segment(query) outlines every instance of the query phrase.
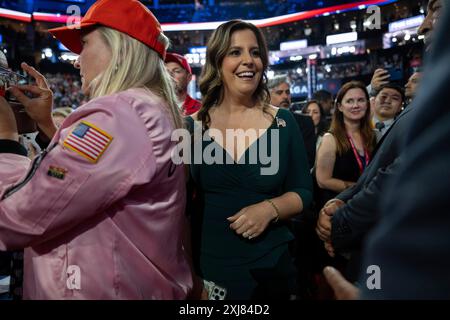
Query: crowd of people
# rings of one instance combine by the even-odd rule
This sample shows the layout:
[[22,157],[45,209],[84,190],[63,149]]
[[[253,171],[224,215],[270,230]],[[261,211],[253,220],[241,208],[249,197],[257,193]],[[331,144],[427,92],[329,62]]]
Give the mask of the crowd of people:
[[[160,1],[158,8],[154,8],[154,12],[161,23],[176,23],[218,21],[225,21],[237,16],[243,19],[259,19],[300,12],[311,9],[311,7],[319,5],[324,8],[345,3],[345,1],[322,1],[313,5],[304,1],[267,1],[216,1],[210,6],[208,1],[200,1],[200,5],[196,11],[193,0],[181,5]],[[306,38],[311,45],[325,44],[325,35],[342,33],[354,31],[359,32],[364,32],[364,36],[376,41],[380,35],[375,31],[368,33],[364,26],[364,22],[368,15],[365,10],[357,10],[316,17],[262,28],[270,50],[279,50],[281,42]],[[52,37],[45,31],[54,25],[43,21],[37,21],[32,24],[6,19],[0,19],[0,33],[3,37],[2,44],[19,63],[20,59],[33,59],[29,53],[47,48],[51,48],[54,52],[53,58],[48,59],[55,61],[58,54],[63,53]],[[413,3],[408,0],[401,0],[395,3],[380,6],[382,30],[387,28],[389,23],[403,18],[420,15],[423,7],[424,0]],[[180,52],[189,52],[189,47],[205,46],[213,30],[181,30],[168,33],[171,39],[173,51]],[[3,8],[24,11],[23,4],[6,2]],[[352,29],[350,21],[356,23],[356,29]],[[49,3],[44,3],[41,10],[45,10]],[[60,3],[57,8],[63,8]],[[54,11],[47,9],[48,13]],[[152,4],[147,4],[152,8]]]
[[[430,0],[427,16],[417,32],[425,37],[428,55],[431,39],[435,42],[427,70],[413,73],[404,88],[392,83],[390,73],[383,68],[375,69],[370,84],[352,80],[342,85],[335,97],[325,90],[317,91],[300,112],[292,109],[289,74],[267,79],[268,49],[263,32],[251,23],[233,19],[220,25],[208,39],[206,59],[199,81],[201,101],[193,99],[186,91],[193,72],[184,56],[168,51],[169,41],[155,16],[139,1],[99,0],[91,7],[76,29],[64,26],[48,31],[79,57],[73,66],[80,71],[81,80],[74,76],[47,77],[25,62],[20,66],[35,82],[9,86],[7,99],[0,97],[0,276],[1,299],[213,299],[258,300],[333,299],[332,291],[323,284],[326,277],[338,298],[448,298],[449,282],[439,276],[446,275],[446,260],[440,264],[441,273],[432,276],[421,272],[420,253],[437,265],[448,252],[433,235],[434,230],[444,237],[448,229],[448,201],[443,194],[446,189],[424,192],[432,202],[423,196],[411,197],[409,191],[417,192],[421,182],[441,177],[446,187],[450,181],[444,159],[435,152],[433,164],[424,158],[430,150],[448,153],[448,124],[443,117],[439,128],[425,109],[434,108],[446,116],[449,111],[441,108],[449,91],[441,89],[448,83],[448,42],[443,41],[450,17],[449,7],[441,0]],[[30,152],[10,106],[12,95],[38,127],[33,138],[41,152]],[[374,291],[367,287],[365,269],[375,264],[382,269],[383,286]],[[425,105],[433,92],[442,99],[432,106]],[[421,244],[416,247],[406,245],[416,234]],[[445,12],[444,25],[436,37],[436,27]],[[426,82],[435,75],[442,77],[436,85]],[[436,211],[432,221],[426,220],[429,208]],[[421,161],[420,171],[412,166]]]
[[349,78],[372,74],[372,71],[370,65],[367,61],[357,61],[359,62],[337,64],[329,66],[328,65],[324,66],[319,66],[317,71],[318,75],[318,78],[329,79]]
[[53,93],[54,100],[53,101],[54,103],[53,108],[55,109],[68,107],[74,109],[82,105],[87,102],[86,98],[81,90],[81,81],[79,76],[71,74],[45,74],[45,76]]

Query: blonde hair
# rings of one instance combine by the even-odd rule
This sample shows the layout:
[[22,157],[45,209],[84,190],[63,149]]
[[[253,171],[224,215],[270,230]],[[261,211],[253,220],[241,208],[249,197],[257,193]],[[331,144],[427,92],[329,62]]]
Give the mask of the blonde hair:
[[53,115],[59,115],[64,117],[65,118],[74,110],[70,107],[60,107],[58,108],[53,109],[52,114]]
[[[90,87],[90,98],[94,98],[112,94],[132,88],[145,88],[151,91],[165,100],[168,106],[167,110],[171,116],[175,128],[182,128],[182,121],[177,104],[177,98],[170,77],[165,68],[164,62],[156,52],[141,42],[119,31],[103,26],[97,28],[104,39],[106,43],[111,49],[112,55],[110,63],[106,69],[91,82]],[[166,49],[169,45],[169,40],[162,32],[159,37],[159,41],[166,45]]]

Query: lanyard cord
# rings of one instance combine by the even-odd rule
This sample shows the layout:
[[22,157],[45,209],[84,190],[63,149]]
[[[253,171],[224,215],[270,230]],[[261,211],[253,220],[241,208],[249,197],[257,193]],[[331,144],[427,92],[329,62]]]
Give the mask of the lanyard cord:
[[363,164],[352,139],[348,134],[347,137],[350,143],[355,157],[360,171],[360,173],[361,175],[364,169],[368,164],[370,159],[369,160],[369,155],[367,150],[365,147],[364,150],[365,163],[364,167]]

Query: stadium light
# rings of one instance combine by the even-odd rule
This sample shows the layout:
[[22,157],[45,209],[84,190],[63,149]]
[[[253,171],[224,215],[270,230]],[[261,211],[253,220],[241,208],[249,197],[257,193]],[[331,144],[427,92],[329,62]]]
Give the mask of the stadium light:
[[301,40],[282,42],[280,44],[280,51],[292,50],[297,49],[305,48],[309,45],[308,44],[306,39],[301,39]]
[[351,32],[347,33],[344,33],[326,36],[326,44],[329,45],[341,43],[356,41],[358,39],[358,35],[357,32]]

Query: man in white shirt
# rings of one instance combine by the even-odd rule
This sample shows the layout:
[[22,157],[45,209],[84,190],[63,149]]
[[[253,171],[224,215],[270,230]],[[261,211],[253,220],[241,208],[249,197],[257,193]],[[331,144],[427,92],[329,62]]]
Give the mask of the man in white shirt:
[[404,94],[402,88],[394,84],[387,84],[382,86],[375,98],[374,114],[373,118],[373,122],[378,142],[387,131],[394,121],[396,116],[401,112],[404,101]]

